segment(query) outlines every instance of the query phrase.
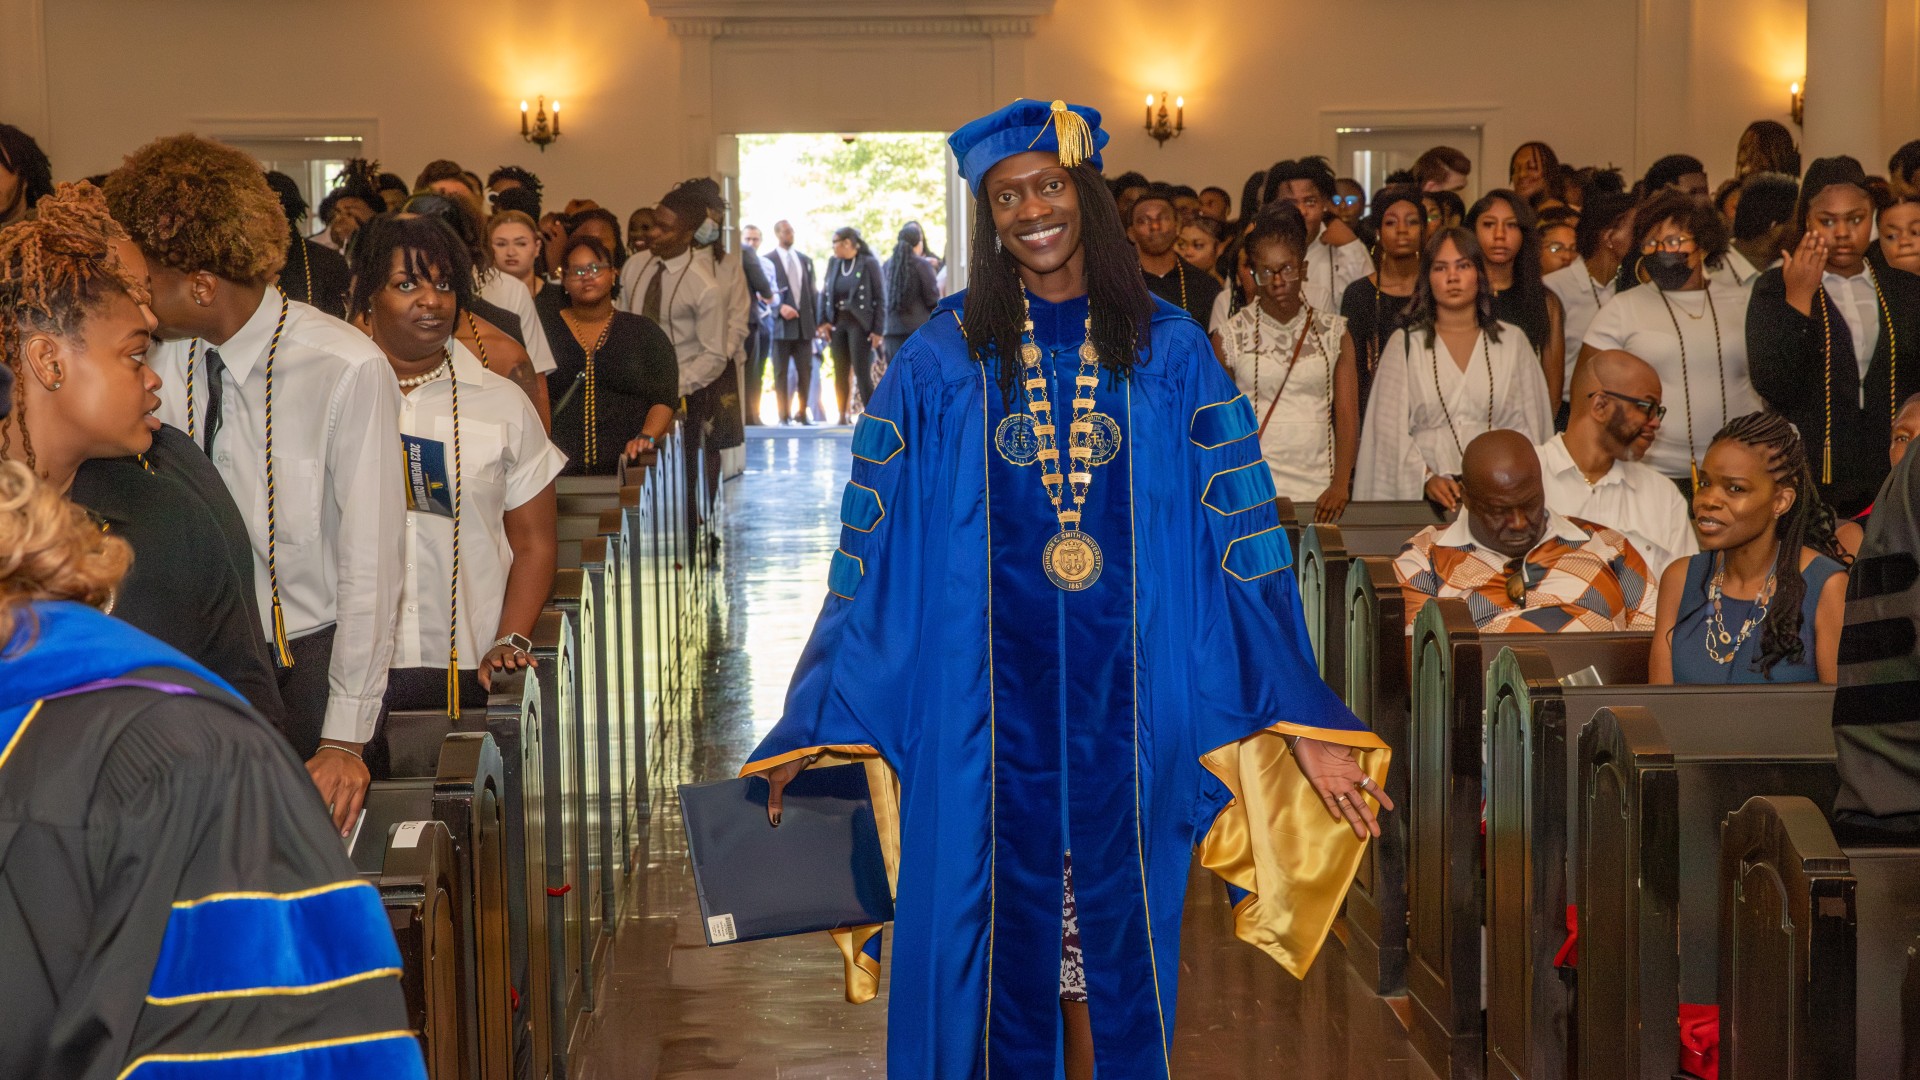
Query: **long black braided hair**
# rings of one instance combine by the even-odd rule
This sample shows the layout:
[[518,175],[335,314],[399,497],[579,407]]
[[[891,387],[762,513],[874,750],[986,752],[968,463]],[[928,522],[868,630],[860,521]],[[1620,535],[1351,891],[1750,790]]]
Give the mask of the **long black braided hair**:
[[1753,448],[1762,455],[1774,483],[1793,489],[1797,495],[1790,509],[1774,523],[1780,545],[1774,570],[1775,590],[1765,618],[1760,645],[1759,665],[1769,678],[1776,663],[1802,661],[1805,655],[1801,610],[1807,587],[1800,566],[1802,548],[1810,548],[1845,565],[1850,561],[1836,538],[1836,514],[1820,497],[1804,442],[1792,424],[1780,414],[1761,410],[1732,419],[1713,436],[1713,444],[1730,439]]
[[[1090,339],[1111,377],[1128,378],[1147,342],[1154,300],[1145,285],[1136,252],[1128,241],[1113,198],[1101,174],[1088,163],[1068,168],[1079,200],[1081,217],[1080,242],[1084,255],[1092,327]],[[972,359],[982,364],[997,363],[999,384],[1009,403],[1014,399],[1022,368],[1020,349],[1025,307],[1024,288],[1014,256],[1000,244],[985,184],[976,196],[963,329]]]

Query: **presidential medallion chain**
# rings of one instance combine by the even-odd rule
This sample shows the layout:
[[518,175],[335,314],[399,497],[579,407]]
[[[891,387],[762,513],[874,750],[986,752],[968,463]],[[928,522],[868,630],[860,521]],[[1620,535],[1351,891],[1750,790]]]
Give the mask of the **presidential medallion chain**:
[[[1060,530],[1043,549],[1042,565],[1050,581],[1065,591],[1083,591],[1099,578],[1104,560],[1097,544],[1079,528],[1092,478],[1094,421],[1089,418],[1094,409],[1100,359],[1091,339],[1091,315],[1087,318],[1085,339],[1079,349],[1080,363],[1075,376],[1064,470],[1048,376],[1042,365],[1042,351],[1036,343],[1029,310],[1023,321],[1021,353],[1024,397],[1033,422],[1043,486],[1056,514]],[[1068,496],[1073,501],[1070,509],[1064,502]]]

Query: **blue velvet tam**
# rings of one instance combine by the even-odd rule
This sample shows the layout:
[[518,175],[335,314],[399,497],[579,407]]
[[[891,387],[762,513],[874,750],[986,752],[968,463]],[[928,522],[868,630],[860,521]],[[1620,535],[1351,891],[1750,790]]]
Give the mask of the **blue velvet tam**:
[[972,192],[977,196],[986,175],[995,164],[1015,155],[1033,150],[1057,153],[1062,165],[1069,167],[1088,161],[1097,169],[1101,167],[1100,151],[1110,136],[1100,128],[1100,113],[1091,107],[1023,98],[959,128],[947,141]]

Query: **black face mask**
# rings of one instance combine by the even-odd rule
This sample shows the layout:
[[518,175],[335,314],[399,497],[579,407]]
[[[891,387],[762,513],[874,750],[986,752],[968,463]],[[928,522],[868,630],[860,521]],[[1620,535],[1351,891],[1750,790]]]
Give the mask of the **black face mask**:
[[1690,253],[1663,250],[1642,256],[1640,267],[1650,281],[1663,291],[1673,291],[1684,287],[1693,275],[1693,268],[1689,263]]

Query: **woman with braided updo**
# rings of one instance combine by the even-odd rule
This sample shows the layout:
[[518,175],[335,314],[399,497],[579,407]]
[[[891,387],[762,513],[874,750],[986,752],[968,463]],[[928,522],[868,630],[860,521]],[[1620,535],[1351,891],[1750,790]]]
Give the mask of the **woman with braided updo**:
[[1650,665],[1652,684],[1835,682],[1846,589],[1846,557],[1835,537],[1835,513],[1820,497],[1803,438],[1785,418],[1769,411],[1735,417],[1715,435],[1705,456],[1693,502],[1694,527],[1702,553],[1671,564],[1662,577]]

